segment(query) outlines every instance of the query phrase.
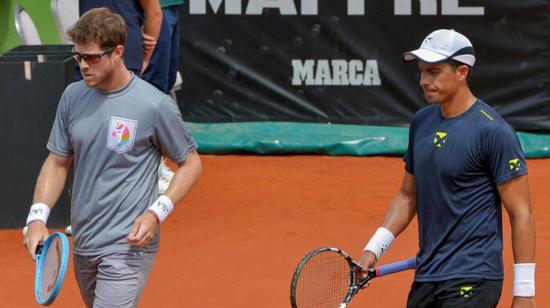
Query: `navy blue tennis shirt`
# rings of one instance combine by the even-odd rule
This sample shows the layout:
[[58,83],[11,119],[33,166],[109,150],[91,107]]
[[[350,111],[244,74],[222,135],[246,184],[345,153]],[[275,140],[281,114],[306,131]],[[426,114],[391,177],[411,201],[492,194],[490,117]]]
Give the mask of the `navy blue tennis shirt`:
[[437,104],[424,107],[415,114],[411,122],[409,133],[409,145],[404,157],[406,171],[414,175],[416,194],[416,202],[419,227],[419,251],[417,255],[416,281],[439,281],[457,278],[503,279],[502,240],[502,208],[497,186],[511,179],[527,173],[525,159],[518,137],[514,130],[497,112],[484,102],[478,100],[466,111],[458,116],[450,118],[443,117]]

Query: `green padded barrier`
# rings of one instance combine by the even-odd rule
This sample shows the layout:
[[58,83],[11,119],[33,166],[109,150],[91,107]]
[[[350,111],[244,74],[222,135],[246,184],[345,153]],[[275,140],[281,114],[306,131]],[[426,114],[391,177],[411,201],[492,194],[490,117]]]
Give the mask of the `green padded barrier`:
[[532,158],[539,158],[550,157],[550,134],[537,134],[533,133],[519,132],[519,138],[523,148],[527,157]]
[[[372,155],[402,155],[407,146],[408,136],[408,127],[390,127],[355,125],[299,123],[289,122],[254,122],[232,123],[192,123],[188,122],[187,125],[199,145],[199,151],[203,153],[218,154],[240,153],[263,154],[316,154],[361,156]],[[550,157],[550,135],[519,132],[519,137],[527,157]]]

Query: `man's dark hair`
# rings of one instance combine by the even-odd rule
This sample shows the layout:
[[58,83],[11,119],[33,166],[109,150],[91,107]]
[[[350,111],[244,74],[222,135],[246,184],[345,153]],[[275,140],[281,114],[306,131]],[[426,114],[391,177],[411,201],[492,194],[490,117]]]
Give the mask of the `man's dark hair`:
[[472,67],[469,65],[459,61],[453,59],[449,59],[444,62],[446,62],[452,67],[456,70],[457,69],[461,66],[466,65],[468,68],[468,76],[466,77],[469,77],[471,73]]

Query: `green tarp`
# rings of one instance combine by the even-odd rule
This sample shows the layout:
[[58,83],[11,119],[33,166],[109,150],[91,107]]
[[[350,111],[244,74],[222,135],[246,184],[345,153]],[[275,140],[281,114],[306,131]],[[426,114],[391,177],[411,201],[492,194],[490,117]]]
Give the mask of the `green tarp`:
[[[199,145],[200,153],[219,154],[240,153],[263,154],[315,154],[365,156],[370,155],[402,155],[407,146],[408,136],[408,127],[390,127],[355,125],[299,123],[289,122],[254,122],[232,123],[192,123],[188,122],[187,125]],[[519,137],[528,158],[550,157],[550,134],[537,134],[520,132]]]

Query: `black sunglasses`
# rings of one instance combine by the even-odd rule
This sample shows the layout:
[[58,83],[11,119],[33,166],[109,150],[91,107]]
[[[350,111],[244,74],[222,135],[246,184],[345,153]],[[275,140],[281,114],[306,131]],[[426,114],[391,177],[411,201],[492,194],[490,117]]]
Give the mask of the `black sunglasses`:
[[110,48],[102,52],[95,54],[85,54],[77,52],[73,46],[72,53],[72,54],[74,58],[79,64],[83,60],[89,64],[95,64],[99,62],[104,55],[106,55],[111,54],[114,50],[116,48]]

